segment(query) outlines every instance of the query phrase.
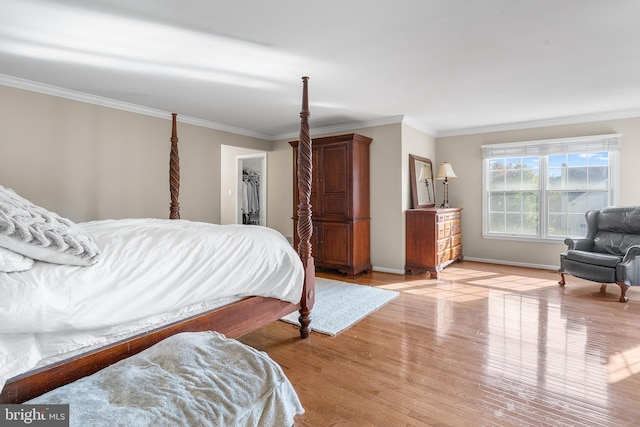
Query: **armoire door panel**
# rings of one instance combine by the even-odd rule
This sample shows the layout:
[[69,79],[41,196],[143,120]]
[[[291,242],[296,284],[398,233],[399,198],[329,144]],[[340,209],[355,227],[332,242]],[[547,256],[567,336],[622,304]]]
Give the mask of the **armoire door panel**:
[[323,257],[322,237],[321,226],[318,224],[313,224],[313,233],[311,241],[312,243],[312,255],[315,261],[322,263]]
[[327,146],[323,148],[322,163],[324,178],[324,193],[335,194],[335,193],[346,194],[348,189],[348,165],[349,157],[346,144],[334,146]]
[[348,170],[348,163],[349,157],[347,149],[348,146],[344,144],[338,145],[330,145],[322,147],[320,156],[322,181],[320,191],[322,195],[322,211],[318,211],[325,215],[349,217],[349,192],[350,184]]
[[349,264],[351,257],[351,232],[350,234],[351,225],[342,223],[324,223],[322,226],[322,243],[323,261],[325,264],[342,265]]
[[323,198],[323,214],[326,216],[346,216],[348,209],[347,205],[347,201],[344,195],[326,194]]
[[320,159],[320,150],[315,147],[312,151],[312,188],[310,198],[310,202],[313,213],[319,214],[323,211],[322,204],[322,197],[320,197],[322,193],[322,182],[323,176],[319,173],[321,164]]

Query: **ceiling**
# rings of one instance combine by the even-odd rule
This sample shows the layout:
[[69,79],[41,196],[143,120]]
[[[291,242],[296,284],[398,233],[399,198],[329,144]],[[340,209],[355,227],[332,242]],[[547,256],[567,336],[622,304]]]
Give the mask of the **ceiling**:
[[234,1],[190,0],[2,0],[0,19],[0,83],[120,106],[139,106],[143,111],[172,112],[212,127],[273,140],[296,135],[299,123],[302,76],[309,75],[311,129],[336,129],[404,121],[432,135],[441,136],[605,118],[640,117],[640,0],[405,0],[401,1],[341,0],[256,0]]

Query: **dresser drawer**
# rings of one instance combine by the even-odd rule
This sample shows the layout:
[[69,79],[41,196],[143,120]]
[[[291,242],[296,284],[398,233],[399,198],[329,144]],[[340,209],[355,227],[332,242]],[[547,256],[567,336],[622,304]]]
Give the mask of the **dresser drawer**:
[[456,246],[461,245],[462,239],[462,235],[460,234],[455,234],[451,236],[450,240],[451,244],[450,242],[451,247],[455,247]]
[[460,218],[460,212],[453,212],[449,213],[438,213],[436,216],[436,221],[441,222],[454,220]]
[[446,239],[447,237],[451,236],[451,221],[445,221],[447,222],[442,222],[438,224],[438,240],[442,239]]
[[451,235],[457,235],[461,234],[461,223],[460,219],[458,219],[451,222]]
[[450,239],[444,238],[446,239],[438,240],[437,243],[437,252],[442,252],[448,249],[450,249],[451,245],[451,239]]
[[437,263],[437,264],[441,264],[451,259],[451,251],[449,250],[445,250],[445,251],[438,253],[437,258],[438,256]]
[[450,252],[451,252],[451,256],[450,259],[453,259],[461,255],[462,251],[462,247],[461,245],[457,245],[452,248]]

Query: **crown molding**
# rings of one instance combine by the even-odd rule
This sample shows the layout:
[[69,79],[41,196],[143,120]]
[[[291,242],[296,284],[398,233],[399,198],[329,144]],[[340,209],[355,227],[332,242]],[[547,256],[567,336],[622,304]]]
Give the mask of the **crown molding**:
[[[6,75],[0,74],[0,85],[7,86],[48,95],[115,109],[139,114],[148,116],[170,120],[172,112],[142,106],[82,92],[63,88]],[[255,132],[206,120],[178,114],[177,121],[184,123],[226,132],[267,140],[272,139],[269,135]]]
[[355,129],[363,128],[374,127],[392,124],[401,124],[404,116],[391,116],[388,117],[366,121],[355,121],[350,123],[346,123],[338,125],[329,126],[311,129],[314,134],[336,133],[339,132],[351,131]]
[[621,111],[571,116],[539,120],[517,122],[477,127],[456,129],[437,132],[437,137],[443,137],[458,136],[487,133],[495,132],[521,130],[528,129],[555,126],[576,124],[600,121],[626,119],[631,118],[640,117],[640,110],[628,110]]
[[[621,111],[571,116],[539,120],[526,121],[439,131],[426,124],[406,115],[393,116],[367,121],[359,121],[323,127],[311,128],[314,135],[350,131],[354,129],[381,126],[391,124],[406,124],[435,138],[518,130],[544,127],[640,117],[640,110]],[[170,120],[172,112],[147,107],[46,84],[0,74],[0,85],[6,86],[106,107],[139,114]],[[288,133],[277,135],[266,134],[193,117],[179,114],[177,120],[184,123],[264,140],[274,141],[299,137],[298,133]]]
[[[383,118],[367,121],[357,121],[336,125],[321,127],[312,127],[311,131],[313,135],[318,135],[352,131],[355,129],[380,126],[392,124],[402,124],[405,116],[391,116]],[[274,137],[274,140],[279,140],[297,138],[300,134],[291,132],[278,135]]]
[[269,141],[273,140],[272,136],[264,133],[255,132],[242,128],[235,127],[188,116],[182,116],[178,115],[178,121],[182,122],[186,124],[190,124],[198,126],[226,132],[245,136]]
[[425,133],[434,138],[438,136],[438,132],[434,129],[426,124],[419,121],[408,116],[404,116],[402,123],[412,127],[424,133]]

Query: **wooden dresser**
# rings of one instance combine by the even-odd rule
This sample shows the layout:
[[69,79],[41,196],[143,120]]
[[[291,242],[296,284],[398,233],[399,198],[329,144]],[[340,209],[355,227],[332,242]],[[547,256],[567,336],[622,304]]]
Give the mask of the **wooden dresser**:
[[[357,134],[346,134],[328,137],[314,138],[312,144],[313,179],[312,184],[311,201],[313,226],[312,251],[316,267],[335,269],[352,278],[363,272],[369,272],[372,268],[370,260],[370,185],[369,146],[373,139]],[[299,203],[297,183],[297,140],[289,144],[294,148],[294,231],[297,226],[296,214]],[[298,244],[297,233],[293,233],[296,237],[294,243],[296,249]]]
[[424,209],[414,209],[406,211],[406,259],[405,270],[407,274],[414,274],[428,272],[431,278],[438,278],[440,270],[456,260],[462,260],[461,208],[440,209],[436,208],[426,208]]

